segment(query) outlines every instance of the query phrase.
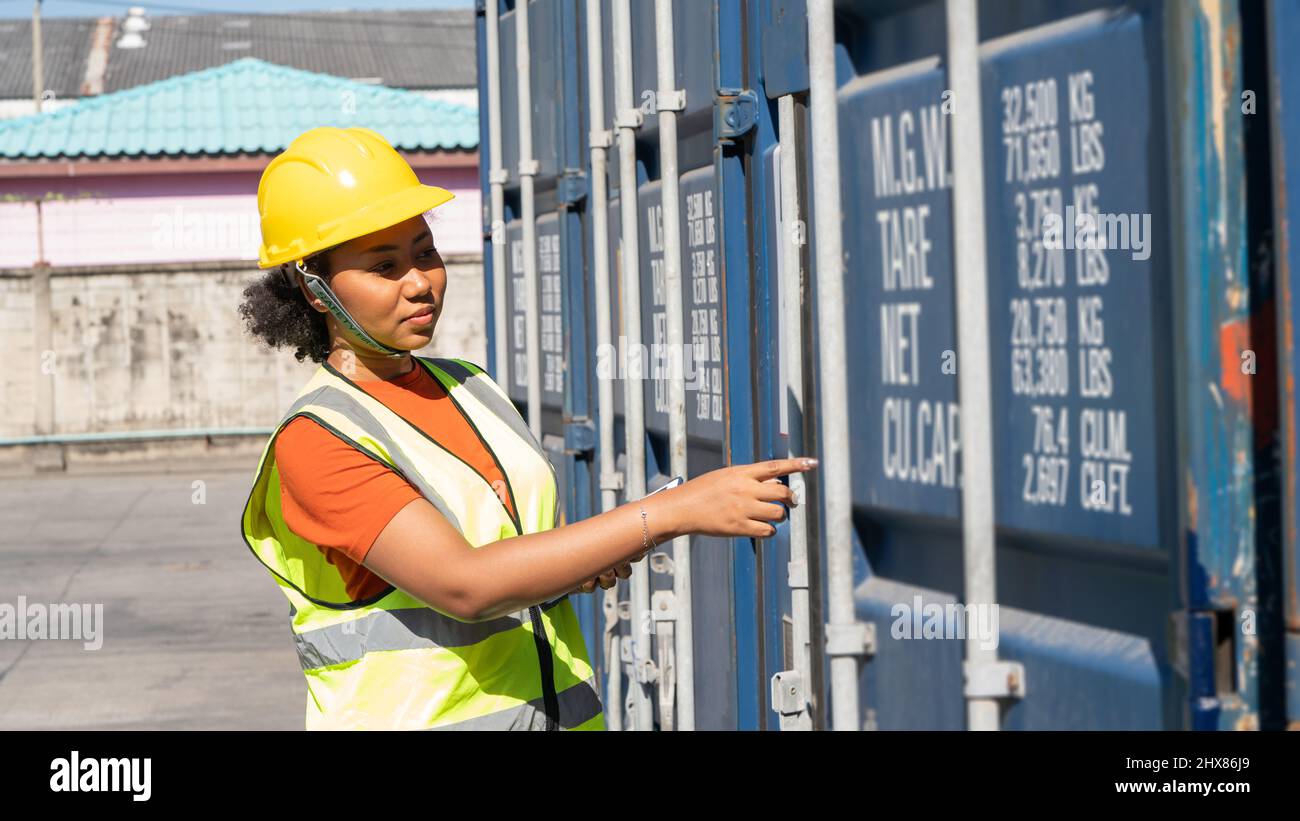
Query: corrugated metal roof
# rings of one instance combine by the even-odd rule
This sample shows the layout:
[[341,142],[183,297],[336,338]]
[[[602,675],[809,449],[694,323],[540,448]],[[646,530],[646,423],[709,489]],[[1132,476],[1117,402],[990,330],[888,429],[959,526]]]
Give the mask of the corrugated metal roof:
[[136,50],[111,49],[104,90],[114,91],[160,80],[176,74],[220,65],[236,57],[250,56],[278,64],[354,79],[369,79],[389,87],[418,89],[475,87],[477,83],[476,42],[473,11],[377,11],[336,13],[163,16],[149,18],[151,28],[142,34],[148,45]]
[[[44,86],[59,98],[80,96],[80,87],[85,73],[86,59],[96,25],[96,18],[43,18],[41,26],[43,61]],[[33,92],[32,69],[32,36],[30,19],[0,19],[0,98],[18,98],[31,99]]]
[[[272,63],[354,79],[366,79],[394,88],[426,89],[471,88],[477,85],[476,46],[473,11],[430,10],[426,11],[358,11],[287,14],[215,14],[149,17],[150,29],[142,34],[147,45],[139,49],[109,49],[104,91],[111,92],[159,81],[180,74],[219,66],[241,56],[255,57]],[[79,95],[96,18],[50,18],[41,20],[46,86],[61,97]],[[29,98],[32,92],[30,19],[0,20],[0,98]],[[113,42],[118,39],[123,18],[117,17]]]
[[414,92],[362,83],[273,64],[247,57],[229,64],[114,93],[87,98],[57,111],[0,122],[0,157],[19,159],[91,157],[181,156],[279,152],[302,131],[321,125],[369,127],[384,135],[395,147],[405,150],[450,150],[478,148],[477,110],[426,98]]

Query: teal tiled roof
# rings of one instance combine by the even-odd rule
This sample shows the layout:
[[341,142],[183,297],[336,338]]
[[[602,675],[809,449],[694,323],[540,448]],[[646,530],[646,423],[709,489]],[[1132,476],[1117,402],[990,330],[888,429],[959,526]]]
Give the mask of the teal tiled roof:
[[56,111],[0,121],[0,157],[14,159],[224,155],[243,153],[279,153],[295,136],[315,126],[362,126],[376,130],[401,150],[470,150],[478,148],[478,122],[476,109],[430,99],[414,93],[271,64],[254,58],[243,58],[228,64],[105,95],[86,98]]

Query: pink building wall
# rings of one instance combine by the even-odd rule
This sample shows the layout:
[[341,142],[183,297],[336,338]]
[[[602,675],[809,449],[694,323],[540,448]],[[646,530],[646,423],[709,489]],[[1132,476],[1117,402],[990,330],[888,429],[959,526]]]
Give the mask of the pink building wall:
[[[0,267],[30,267],[38,261],[43,239],[45,261],[54,266],[165,263],[216,260],[256,260],[260,236],[256,196],[260,172],[183,173],[34,178],[0,178]],[[432,212],[435,244],[444,255],[478,255],[482,253],[481,210],[476,167],[421,169],[417,173],[422,182],[449,189],[456,198]],[[32,197],[42,197],[39,218]]]

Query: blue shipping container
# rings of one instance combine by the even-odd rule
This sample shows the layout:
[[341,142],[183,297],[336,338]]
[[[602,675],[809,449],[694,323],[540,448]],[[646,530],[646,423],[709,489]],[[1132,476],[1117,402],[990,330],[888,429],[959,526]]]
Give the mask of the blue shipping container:
[[[566,522],[600,513],[603,489],[634,487],[623,367],[644,348],[644,486],[653,490],[673,475],[667,354],[671,311],[679,315],[689,368],[684,376],[687,479],[721,466],[784,456],[794,444],[850,466],[852,532],[832,533],[819,471],[808,478],[808,560],[800,562],[790,522],[769,540],[691,538],[688,565],[666,544],[662,563],[639,563],[659,616],[623,581],[616,601],[575,596],[594,666],[622,703],[605,703],[613,727],[737,729],[832,726],[832,573],[832,545],[851,539],[854,618],[867,641],[857,652],[857,727],[964,729],[972,699],[996,698],[1003,729],[1270,729],[1300,722],[1300,608],[1297,604],[1294,372],[1291,213],[1297,206],[1299,67],[1285,48],[1300,31],[1300,15],[1287,0],[1243,0],[1208,8],[1175,2],[1068,0],[978,3],[979,133],[953,93],[945,1],[843,0],[833,4],[839,166],[824,168],[825,141],[810,108],[809,9],[803,0],[673,0],[674,100],[656,78],[656,4],[650,0],[533,0],[527,5],[529,114],[521,116],[516,51],[521,0],[479,0],[479,26],[489,366],[527,416],[529,346],[537,345],[542,441],[560,472]],[[991,447],[996,606],[975,613],[1010,680],[983,691],[963,674],[967,566],[963,548],[962,469],[969,448]],[[987,304],[963,303],[954,198],[956,141],[980,144]],[[979,313],[986,322],[991,426],[964,430],[958,323]],[[660,126],[661,111],[675,116],[682,301],[670,306]],[[818,237],[839,226],[844,262],[842,305],[819,302]],[[635,236],[621,222],[620,134],[635,134]],[[601,477],[601,381],[612,385],[613,463],[622,480]],[[593,162],[607,151],[606,256],[599,261]],[[846,357],[822,369],[823,332],[834,311],[844,315]],[[622,273],[636,266],[641,338],[627,338]],[[488,46],[492,25],[499,31],[500,120],[494,124]],[[816,179],[839,185],[840,214],[815,214]],[[781,162],[794,157],[798,213],[784,213]],[[825,373],[846,380],[847,408],[824,406]],[[530,342],[527,254],[536,254],[536,338]],[[826,442],[827,413],[847,418],[848,442]],[[625,56],[633,91],[630,107],[615,92]],[[588,27],[597,25],[604,53],[589,65]],[[524,246],[528,209],[535,208],[535,247]],[[627,7],[630,54],[614,20]],[[491,213],[493,179],[503,188],[503,212]],[[597,344],[601,314],[610,318],[609,346]],[[500,129],[501,158],[490,156],[493,124]],[[494,256],[501,257],[505,288],[494,285]],[[592,122],[593,92],[603,101],[603,121]],[[786,285],[802,296],[784,305]]]

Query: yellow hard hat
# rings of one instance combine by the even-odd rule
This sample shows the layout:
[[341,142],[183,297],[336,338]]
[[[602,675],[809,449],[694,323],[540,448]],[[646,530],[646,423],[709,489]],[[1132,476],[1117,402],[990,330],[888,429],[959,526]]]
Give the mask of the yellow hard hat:
[[305,131],[268,164],[260,179],[258,195],[262,242],[259,252],[259,267],[266,268],[297,260],[355,238],[381,230],[446,203],[455,196],[443,188],[421,184],[411,167],[381,134],[363,127],[338,128],[325,126]]

